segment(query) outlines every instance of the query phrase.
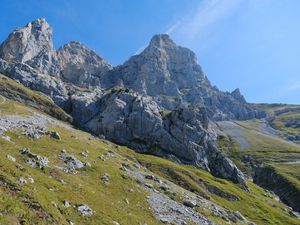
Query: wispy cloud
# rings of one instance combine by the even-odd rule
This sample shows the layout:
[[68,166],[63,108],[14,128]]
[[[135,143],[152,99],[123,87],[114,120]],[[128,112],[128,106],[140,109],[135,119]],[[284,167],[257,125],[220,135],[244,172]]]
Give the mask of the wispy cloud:
[[179,21],[178,21],[175,23],[170,27],[169,27],[165,33],[170,35],[170,34],[178,28],[179,28],[182,22],[180,19]]
[[174,23],[167,31],[166,33],[174,33],[178,35],[184,36],[187,41],[192,41],[200,35],[202,34],[206,34],[212,31],[218,23],[227,16],[231,14],[236,10],[238,5],[245,0],[203,0],[192,14],[188,15]]
[[[234,12],[239,4],[245,0],[202,0],[198,6],[196,6],[196,10],[174,22],[164,33],[171,35],[181,40],[187,44],[187,42],[191,42],[197,39],[198,40],[199,36],[203,37],[208,35],[215,29],[217,24],[223,19],[227,16]],[[144,50],[147,45],[143,45],[135,52],[135,56]]]

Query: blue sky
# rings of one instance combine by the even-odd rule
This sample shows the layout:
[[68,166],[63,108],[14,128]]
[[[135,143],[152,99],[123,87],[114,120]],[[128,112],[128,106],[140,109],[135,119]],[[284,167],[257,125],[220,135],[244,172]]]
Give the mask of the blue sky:
[[54,41],[56,48],[71,40],[78,40],[94,50],[114,65],[120,64],[145,47],[153,35],[159,33],[169,33],[176,43],[189,48],[196,52],[200,64],[211,82],[222,90],[231,91],[238,86],[249,102],[269,102],[300,103],[300,1],[296,0],[105,0],[25,0],[1,0],[0,29],[0,41],[2,42],[12,30],[40,17],[46,18],[53,28]]

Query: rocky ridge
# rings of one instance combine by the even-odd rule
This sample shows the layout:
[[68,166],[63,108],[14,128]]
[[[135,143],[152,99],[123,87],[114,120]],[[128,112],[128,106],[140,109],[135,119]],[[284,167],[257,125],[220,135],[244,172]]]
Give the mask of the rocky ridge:
[[[110,140],[130,146],[138,151],[150,153],[166,157],[175,161],[191,164],[209,171],[218,176],[230,179],[236,182],[243,182],[243,175],[231,161],[219,152],[214,143],[216,135],[210,124],[212,119],[246,119],[263,116],[264,113],[247,104],[244,98],[237,89],[231,93],[219,91],[216,87],[212,87],[197,61],[195,54],[188,49],[176,45],[168,35],[155,35],[146,49],[140,54],[132,57],[122,65],[114,68],[101,57],[78,42],[72,42],[55,51],[52,41],[52,30],[47,22],[43,19],[39,19],[14,32],[0,45],[0,72],[19,82],[33,90],[41,91],[52,98],[55,103],[61,107],[72,116],[80,127],[97,135],[104,135]],[[93,89],[83,89],[77,86]]]
[[69,82],[81,87],[101,87],[101,79],[108,71],[112,69],[112,65],[111,65],[93,51],[89,49],[85,46],[79,42],[73,41],[59,48],[57,52],[58,57],[61,67],[61,74],[64,79]]

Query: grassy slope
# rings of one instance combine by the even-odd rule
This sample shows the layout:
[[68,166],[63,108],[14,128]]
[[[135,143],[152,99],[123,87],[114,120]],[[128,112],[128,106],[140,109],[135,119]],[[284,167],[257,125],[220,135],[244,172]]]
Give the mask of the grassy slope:
[[240,150],[239,145],[235,141],[227,137],[223,137],[219,139],[219,147],[225,152],[229,155],[238,166],[240,168],[245,172],[251,174],[253,173],[249,160],[242,160],[247,156],[252,157],[255,163],[259,165],[262,164],[262,165],[272,169],[274,173],[278,174],[284,178],[291,187],[300,190],[300,163],[293,161],[296,159],[300,160],[300,146],[295,145],[279,139],[275,139],[262,134],[256,131],[257,127],[259,127],[259,120],[250,121],[242,122],[238,122],[239,125],[244,134],[243,137],[249,144],[249,145],[246,149]]
[[[53,102],[50,98],[43,94],[42,93],[33,91],[27,88],[13,80],[1,74],[0,75],[0,94],[8,98],[16,100],[25,104],[33,107],[51,115],[56,118],[66,121],[71,122],[72,118],[56,105]],[[2,99],[0,99],[1,103]]]
[[[249,193],[244,190],[238,185],[226,180],[217,178],[206,172],[195,168],[191,166],[184,166],[176,164],[167,160],[155,157],[129,152],[132,157],[132,155],[142,163],[149,169],[155,173],[191,191],[209,199],[224,207],[233,211],[239,211],[248,218],[258,224],[282,224],[297,223],[297,220],[294,220],[289,217],[287,212],[284,212],[282,204],[275,201],[271,198],[266,196],[266,192],[249,181],[247,183],[252,191]],[[240,199],[239,201],[229,201],[214,194],[209,193],[203,186],[204,183],[211,185],[230,194],[237,195]],[[214,217],[210,212],[206,212],[204,208],[198,208],[198,211],[212,218]]]
[[[60,141],[46,136],[34,141],[16,131],[6,133],[12,138],[12,143],[0,138],[0,188],[1,198],[0,211],[2,215],[0,219],[0,224],[16,224],[16,221],[24,221],[24,224],[68,224],[66,219],[70,219],[77,224],[112,224],[112,221],[118,221],[121,225],[148,224],[160,224],[154,217],[146,200],[147,193],[137,185],[135,180],[122,178],[122,172],[119,168],[122,162],[133,163],[137,160],[146,166],[155,173],[185,187],[186,189],[197,193],[233,211],[239,211],[257,224],[297,224],[298,221],[288,216],[288,212],[282,210],[285,206],[273,199],[265,196],[266,192],[250,182],[251,193],[244,191],[241,187],[226,180],[215,178],[208,173],[190,166],[184,166],[153,156],[138,154],[126,147],[116,148],[114,144],[101,141],[82,131],[71,131],[56,127],[49,128],[58,131],[62,137]],[[53,166],[62,164],[57,157],[61,149],[66,149],[70,153],[83,160],[91,163],[92,167],[76,175],[67,175]],[[21,147],[28,147],[35,153],[48,157],[51,163],[44,171],[26,166],[19,151]],[[65,209],[62,205],[62,200],[67,200],[74,204],[88,204],[96,213],[90,218],[85,218],[79,215],[73,207]],[[203,186],[203,182],[217,187],[226,192],[239,196],[241,201],[232,202],[208,192]],[[13,108],[15,113],[16,109],[22,112],[29,112],[28,108],[12,101],[7,101],[1,108]],[[27,184],[21,185],[16,183],[16,178],[32,176],[35,180],[34,184]],[[115,151],[115,157],[102,162],[98,157],[109,150]],[[15,163],[6,159],[7,153],[17,158],[17,162],[25,167],[25,172],[18,170]],[[99,176],[104,173],[111,174],[111,182],[107,185],[103,184]],[[212,214],[200,206],[197,210],[210,218],[219,222]],[[83,158],[78,154],[85,150],[89,150],[89,158]],[[51,204],[52,200],[57,204],[57,209]],[[125,197],[129,199],[129,205],[124,202]],[[65,181],[66,185],[61,184],[60,179]],[[128,192],[132,188],[135,192]]]
[[[57,127],[52,130],[57,130],[62,137],[61,141],[45,137],[35,141],[21,135],[17,132],[10,132],[6,133],[12,138],[13,143],[0,139],[1,153],[0,162],[1,170],[0,174],[14,186],[22,190],[18,193],[7,194],[10,202],[13,198],[19,200],[13,207],[13,211],[6,210],[6,199],[2,207],[2,212],[5,216],[0,218],[1,224],[10,224],[9,221],[19,218],[24,218],[30,224],[36,223],[43,224],[68,224],[66,219],[69,219],[77,224],[111,224],[114,220],[124,224],[137,224],[141,223],[154,224],[159,224],[154,218],[146,202],[146,193],[137,187],[135,181],[128,179],[126,180],[122,178],[122,174],[119,169],[120,165],[124,160],[121,156],[102,162],[98,157],[109,149],[114,151],[114,147],[111,148],[106,144],[92,137],[88,134],[78,131],[68,131]],[[63,148],[80,159],[91,163],[92,167],[87,169],[80,174],[70,175],[64,173],[57,169],[54,165],[62,165],[57,156]],[[48,157],[51,163],[49,167],[43,171],[26,166],[22,161],[22,157],[19,151],[22,146],[28,147],[35,153]],[[93,217],[87,219],[79,215],[74,208],[65,209],[62,205],[62,200],[67,200],[74,204],[88,204],[92,209],[96,211]],[[28,206],[21,201],[24,197],[26,192],[29,196],[27,197],[29,202],[38,202],[44,215],[42,220],[37,213],[32,213],[28,215],[24,212],[28,211]],[[20,177],[27,177],[32,176],[35,180],[35,184],[30,184],[20,185],[16,184],[16,179]],[[19,171],[13,162],[6,160],[6,154],[9,154],[17,158],[17,162],[25,167],[26,172]],[[100,178],[102,173],[108,173],[111,177],[111,182],[107,185],[103,184]],[[88,149],[90,153],[88,159],[79,156],[79,153]],[[123,199],[128,198],[131,204],[127,205]],[[52,206],[52,200],[58,205],[58,209]],[[9,193],[9,191],[2,187],[3,192]],[[66,185],[61,184],[60,179],[65,181]],[[133,193],[129,192],[130,187],[135,190]]]
[[300,120],[300,110],[286,112],[278,115],[275,114],[276,111],[287,109],[300,108],[300,105],[279,104],[258,104],[257,107],[268,112],[269,115],[272,119],[270,123],[272,127],[282,132],[281,135],[283,138],[285,134],[298,135],[296,134],[300,135],[300,127],[296,128],[298,127],[287,126],[287,122],[291,120],[296,120],[299,124]]

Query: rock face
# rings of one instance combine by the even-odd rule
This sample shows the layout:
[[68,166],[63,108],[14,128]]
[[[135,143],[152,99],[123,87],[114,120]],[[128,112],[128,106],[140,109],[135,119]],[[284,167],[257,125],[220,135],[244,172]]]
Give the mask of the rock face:
[[33,90],[42,92],[52,98],[55,103],[61,107],[65,109],[67,108],[67,104],[69,96],[68,95],[68,91],[66,86],[59,78],[43,74],[39,72],[35,69],[28,65],[23,63],[15,62],[9,62],[4,60],[0,58],[0,73],[4,74],[13,79],[19,82],[25,86]]
[[204,106],[208,108],[210,118],[217,119],[246,119],[263,116],[265,114],[248,105],[238,89],[231,93],[223,92],[212,86],[199,65],[195,54],[191,50],[178,46],[172,41],[168,35],[163,34],[161,35],[155,35],[152,39],[148,47],[140,54],[132,57],[122,65],[109,72],[102,84],[108,87],[121,84],[125,87],[128,87],[140,93],[153,96],[156,102],[163,108],[170,110],[191,104],[200,107]]
[[176,44],[172,41],[168,35],[155,35],[152,39],[149,45],[140,55],[136,55],[131,58],[121,66],[116,68],[113,74],[113,78],[112,83],[119,79],[122,79],[124,86],[128,87],[138,92],[152,96],[164,95],[169,96],[180,97],[180,90],[194,86],[195,84],[208,83],[208,81],[204,75],[200,67],[197,63],[196,55],[188,49],[176,46]]
[[256,168],[254,178],[254,183],[258,184],[264,188],[267,189],[274,191],[280,198],[281,200],[290,206],[296,211],[300,213],[300,196],[299,189],[296,188],[295,184],[294,184],[289,181],[279,173],[273,168],[270,166],[266,166],[268,167],[260,167]]
[[[218,176],[230,179],[236,182],[243,182],[243,175],[230,160],[223,156],[214,145],[215,134],[210,128],[210,123],[205,108],[182,108],[172,111],[163,111],[151,97],[141,95],[128,89],[119,88],[111,90],[101,96],[94,106],[98,111],[95,115],[80,125],[80,126],[97,135],[104,135],[105,137],[118,143],[126,145],[140,152],[152,154],[165,157],[178,162],[195,165],[195,166],[209,171]],[[76,115],[80,113],[72,111]]]
[[17,29],[12,33],[9,36],[0,47],[0,58],[1,58],[9,62],[25,63],[30,66],[37,69],[42,73],[50,75],[57,76],[60,70],[55,50],[54,50],[52,38],[52,30],[48,23],[43,19],[38,19],[28,24],[23,28]]
[[101,57],[99,56],[93,51],[89,49],[82,44],[78,42],[71,42],[67,44],[58,49],[58,56],[62,71],[62,75],[65,80],[74,84],[81,87],[90,87],[101,86],[101,79],[108,71],[112,69],[112,66]]

